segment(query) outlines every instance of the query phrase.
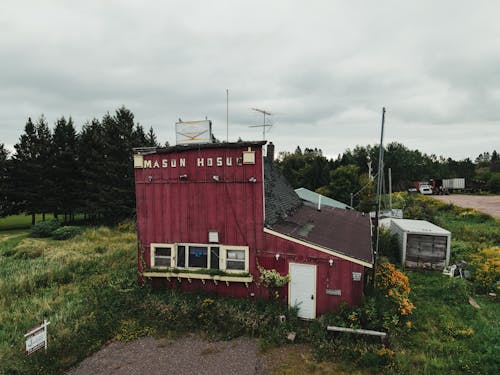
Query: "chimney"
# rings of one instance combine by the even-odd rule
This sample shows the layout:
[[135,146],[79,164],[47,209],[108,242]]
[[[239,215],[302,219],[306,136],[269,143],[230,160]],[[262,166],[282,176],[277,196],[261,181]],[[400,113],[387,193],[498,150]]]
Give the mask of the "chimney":
[[274,150],[275,148],[273,143],[271,141],[267,146],[267,157],[270,162],[273,162],[274,160]]

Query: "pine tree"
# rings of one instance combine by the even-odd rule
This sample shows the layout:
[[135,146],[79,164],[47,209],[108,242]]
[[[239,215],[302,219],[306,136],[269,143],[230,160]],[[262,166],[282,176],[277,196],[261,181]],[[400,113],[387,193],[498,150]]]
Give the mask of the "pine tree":
[[57,218],[57,213],[64,213],[66,220],[67,214],[72,216],[78,205],[77,187],[80,179],[80,171],[77,160],[77,136],[71,116],[68,121],[63,117],[56,121],[53,135],[52,150],[51,155],[52,163],[51,176],[52,180],[57,182],[52,190],[52,201],[54,210],[54,214]]
[[161,145],[159,143],[152,127],[151,126],[146,136],[146,146],[149,147],[157,147]]
[[0,143],[0,217],[6,216],[11,211],[11,207],[9,197],[10,193],[9,188],[9,170],[8,165],[9,161],[8,158],[9,152],[5,148],[3,143]]
[[25,212],[32,215],[32,224],[35,225],[35,217],[36,209],[40,197],[37,185],[38,181],[37,152],[37,135],[35,127],[30,117],[25,126],[24,133],[20,137],[19,143],[14,146],[15,150],[12,161],[12,169],[10,174],[12,178],[12,199],[16,204],[17,212]]
[[76,193],[79,198],[76,203],[87,214],[90,221],[96,223],[104,214],[104,205],[106,204],[102,192],[107,179],[106,160],[106,145],[104,137],[104,130],[99,120],[93,119],[91,122],[84,125],[80,134],[77,148],[78,162],[81,173],[80,175],[81,179],[77,186]]
[[102,123],[104,134],[104,139],[106,146],[105,160],[106,172],[106,177],[102,192],[102,198],[105,203],[104,208],[104,214],[107,219],[115,222],[123,218],[128,217],[133,214],[135,207],[134,180],[132,156],[132,150],[134,138],[134,116],[132,112],[124,107],[120,107],[112,118],[109,114],[104,116]]

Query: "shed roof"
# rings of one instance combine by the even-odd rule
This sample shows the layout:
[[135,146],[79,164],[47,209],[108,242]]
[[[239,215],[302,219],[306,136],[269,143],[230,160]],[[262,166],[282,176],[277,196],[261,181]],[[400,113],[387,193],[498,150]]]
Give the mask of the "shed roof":
[[306,205],[304,205],[294,211],[293,214],[271,226],[272,230],[293,238],[304,241],[308,243],[332,250],[337,253],[372,264],[373,262],[373,254],[371,242],[371,222],[369,216],[359,212],[331,207],[322,207],[321,211]]
[[321,197],[321,205],[322,205],[344,209],[352,209],[352,207],[346,204],[318,193],[305,188],[299,188],[294,190],[302,200],[307,201],[313,203],[317,205],[320,197]]
[[302,201],[281,173],[277,169],[273,167],[272,162],[267,158],[264,159],[264,179],[265,185],[264,189],[265,193],[265,224],[270,225],[287,218],[296,209],[302,205]]
[[264,164],[265,186],[265,224],[268,229],[290,238],[324,249],[329,250],[341,256],[362,261],[371,265],[373,261],[373,254],[371,240],[371,221],[369,216],[359,212],[324,205],[319,212],[314,205],[304,204],[295,191],[288,183],[282,174],[266,159]]
[[423,234],[434,234],[449,235],[452,233],[447,230],[429,222],[424,220],[399,219],[392,219],[392,222],[403,230],[409,232]]

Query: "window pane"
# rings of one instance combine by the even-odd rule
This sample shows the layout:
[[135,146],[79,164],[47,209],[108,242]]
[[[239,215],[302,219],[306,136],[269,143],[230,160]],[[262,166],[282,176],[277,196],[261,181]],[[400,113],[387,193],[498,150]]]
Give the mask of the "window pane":
[[243,250],[227,250],[227,259],[236,260],[245,260],[245,251]]
[[186,266],[185,261],[186,261],[185,246],[178,246],[177,249],[177,267],[181,267],[183,268]]
[[207,247],[203,247],[191,246],[189,248],[189,267],[206,268],[207,268],[208,264],[208,252]]
[[169,247],[156,247],[155,250],[155,255],[158,256],[171,256],[171,248]]
[[213,269],[219,269],[219,248],[217,247],[211,247],[210,264],[210,268]]
[[245,263],[244,261],[240,261],[228,260],[227,261],[226,269],[231,270],[245,270]]
[[164,257],[159,256],[155,257],[155,266],[164,267],[170,267],[171,264],[170,263],[171,258],[169,257]]

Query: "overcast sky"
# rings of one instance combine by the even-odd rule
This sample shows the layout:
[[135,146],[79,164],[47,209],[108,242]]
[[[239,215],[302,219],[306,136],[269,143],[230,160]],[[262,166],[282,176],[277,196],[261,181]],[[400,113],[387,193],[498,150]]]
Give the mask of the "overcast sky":
[[326,155],[334,157],[346,149],[379,142],[382,106],[387,107],[385,142],[397,141],[413,149],[457,159],[474,158],[483,151],[500,150],[500,1],[196,1],[46,1],[2,0],[0,15],[0,142],[11,148],[18,140],[28,117],[37,118],[43,113],[51,125],[61,116],[72,116],[78,128],[86,121],[126,105],[145,128],[153,127],[161,142],[175,143],[174,123],[179,117],[187,121],[208,118],[213,121],[215,135],[221,140],[226,138],[226,89],[229,89],[229,139],[262,140],[262,129],[248,126],[262,124],[262,117],[250,109],[255,106],[273,113],[273,126],[266,138],[276,144],[277,151],[294,150],[296,146],[321,148]]

